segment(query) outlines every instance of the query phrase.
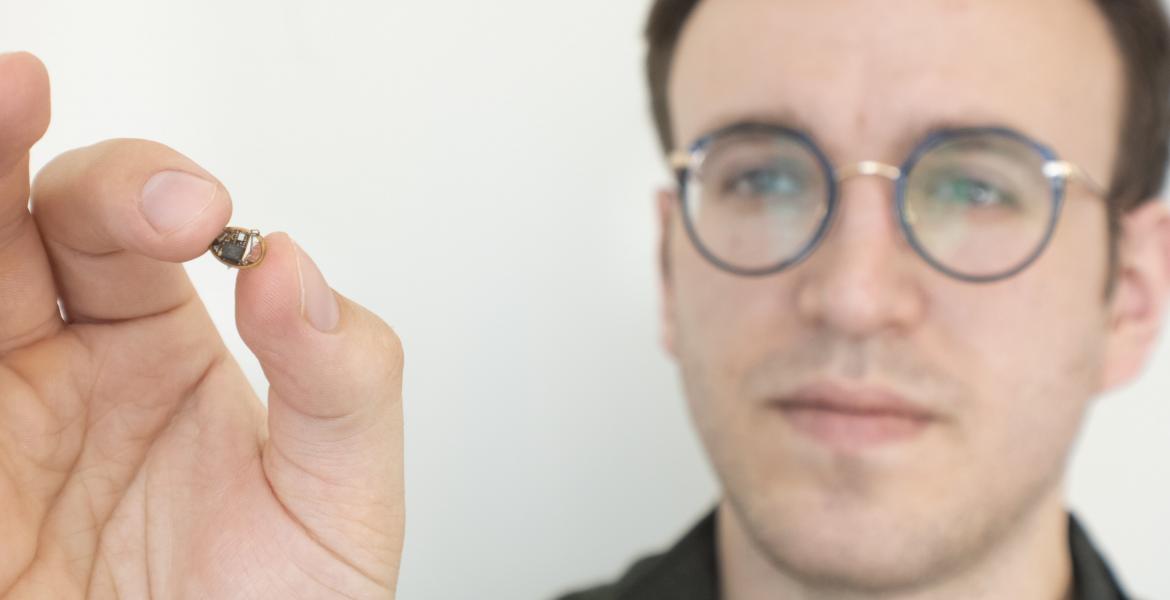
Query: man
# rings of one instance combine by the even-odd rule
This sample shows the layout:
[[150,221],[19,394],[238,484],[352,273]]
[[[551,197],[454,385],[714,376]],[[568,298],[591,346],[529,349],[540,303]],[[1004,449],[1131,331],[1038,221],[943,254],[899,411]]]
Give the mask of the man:
[[[1170,216],[1152,198],[1165,164],[1165,106],[1135,121],[1130,99],[1166,98],[1165,38],[1156,4],[1061,0],[909,3],[708,0],[657,3],[651,23],[651,75],[664,142],[680,175],[680,188],[662,193],[665,340],[679,361],[696,424],[726,490],[724,502],[671,552],[638,564],[619,582],[579,598],[1111,598],[1122,593],[1059,501],[1062,465],[1090,397],[1135,375],[1160,327],[1170,276]],[[389,327],[332,291],[310,259],[284,234],[269,236],[265,263],[238,278],[238,327],[264,366],[272,388],[267,416],[222,345],[178,265],[204,251],[229,219],[227,192],[207,172],[163,146],[121,139],[65,154],[46,167],[29,189],[26,152],[48,124],[47,79],[40,64],[27,55],[0,56],[0,352],[0,535],[0,589],[9,597],[391,597],[402,541],[400,345]],[[1119,49],[1138,40],[1145,63]]]
[[1170,40],[1159,4],[1153,0],[893,1],[658,0],[649,19],[649,77],[660,138],[679,176],[679,187],[661,192],[665,346],[678,359],[693,419],[725,492],[717,508],[667,553],[637,562],[617,583],[568,597],[598,599],[1123,598],[1121,587],[1063,504],[1063,471],[1091,398],[1136,376],[1158,332],[1170,282],[1170,216],[1155,198],[1165,173],[1170,91]]

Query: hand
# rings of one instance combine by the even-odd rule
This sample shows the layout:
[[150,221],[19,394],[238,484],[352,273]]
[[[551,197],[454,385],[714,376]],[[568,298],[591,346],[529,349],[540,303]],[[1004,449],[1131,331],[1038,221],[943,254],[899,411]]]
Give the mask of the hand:
[[393,598],[404,532],[401,388],[402,350],[395,333],[373,314],[330,290],[311,260],[284,234],[267,236],[268,254],[261,266],[238,272],[236,322],[244,341],[257,356],[270,383],[267,411],[222,342],[179,262],[198,258],[227,223],[232,208],[225,188],[205,170],[167,147],[146,141],[115,140],[68,152],[44,167],[30,188],[28,149],[48,128],[48,79],[42,64],[29,54],[0,55],[0,596],[7,598]]

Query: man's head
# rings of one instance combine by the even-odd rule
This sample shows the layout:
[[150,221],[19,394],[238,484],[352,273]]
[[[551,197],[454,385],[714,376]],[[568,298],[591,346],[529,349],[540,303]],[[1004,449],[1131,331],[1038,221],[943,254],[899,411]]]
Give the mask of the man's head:
[[[863,589],[905,586],[969,566],[1043,512],[1059,508],[1063,468],[1088,403],[1100,391],[1127,381],[1138,371],[1158,333],[1170,275],[1170,218],[1155,198],[1164,175],[1170,116],[1170,58],[1164,18],[1155,0],[917,1],[659,0],[651,15],[649,67],[655,114],[664,148],[671,152],[734,122],[771,122],[802,130],[838,165],[869,159],[899,165],[925,132],[940,125],[1007,126],[1043,143],[1111,189],[1106,199],[1071,184],[1052,241],[1035,263],[1009,279],[987,284],[962,282],[932,269],[904,240],[890,209],[894,191],[888,180],[864,177],[841,183],[839,211],[825,239],[806,260],[775,275],[751,278],[727,273],[703,258],[685,234],[675,190],[662,193],[665,341],[681,367],[694,420],[735,513],[771,562],[799,577]],[[859,417],[850,411],[901,404],[890,418]],[[1118,247],[1115,272],[1110,274],[1111,228]],[[1114,293],[1101,300],[1108,280],[1115,280]]]

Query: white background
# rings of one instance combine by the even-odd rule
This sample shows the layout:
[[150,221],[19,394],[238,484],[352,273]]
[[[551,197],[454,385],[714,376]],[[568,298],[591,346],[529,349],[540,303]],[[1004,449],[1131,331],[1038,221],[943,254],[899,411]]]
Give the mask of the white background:
[[[235,198],[235,224],[289,232],[314,256],[335,288],[371,308],[397,328],[406,344],[408,531],[399,597],[410,599],[546,598],[569,587],[615,576],[636,556],[670,543],[716,499],[714,479],[691,429],[673,367],[658,346],[652,190],[668,179],[655,148],[642,80],[640,29],[649,1],[454,0],[423,2],[204,1],[200,2],[0,0],[0,50],[31,49],[48,64],[54,84],[54,123],[33,156],[36,168],[65,149],[116,136],[161,140],[194,158],[224,181]],[[1164,342],[1148,375],[1133,388],[1102,400],[1073,460],[1070,498],[1133,591],[1148,598],[1170,598],[1170,346]],[[206,256],[188,266],[225,336],[263,397],[265,382],[233,330],[232,274]]]

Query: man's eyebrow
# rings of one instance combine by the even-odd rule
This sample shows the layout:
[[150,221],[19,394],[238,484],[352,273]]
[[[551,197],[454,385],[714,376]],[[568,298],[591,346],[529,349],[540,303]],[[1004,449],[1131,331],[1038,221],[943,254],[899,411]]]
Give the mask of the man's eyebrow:
[[911,125],[899,141],[904,143],[908,141],[913,145],[931,135],[943,131],[974,128],[990,128],[1007,129],[1024,133],[1029,133],[1015,122],[999,117],[977,114],[962,116],[953,116],[936,117],[920,121]]
[[783,110],[774,112],[746,113],[713,119],[710,124],[700,129],[698,135],[691,139],[679,140],[675,142],[676,150],[687,150],[700,140],[719,132],[730,128],[748,125],[755,125],[778,126],[806,133],[812,137],[814,130],[804,118],[794,111]]
[[[894,141],[896,151],[905,155],[930,135],[944,131],[973,128],[1005,128],[1031,135],[1025,129],[1005,118],[982,113],[971,112],[967,114],[959,114],[927,117],[909,122],[898,133]],[[747,125],[779,126],[804,133],[819,144],[823,144],[824,140],[809,122],[795,111],[782,110],[765,113],[743,113],[734,117],[727,117],[714,120],[712,125],[702,129],[699,135],[695,138],[676,145],[681,150],[686,150],[699,140],[718,132],[729,128]]]

